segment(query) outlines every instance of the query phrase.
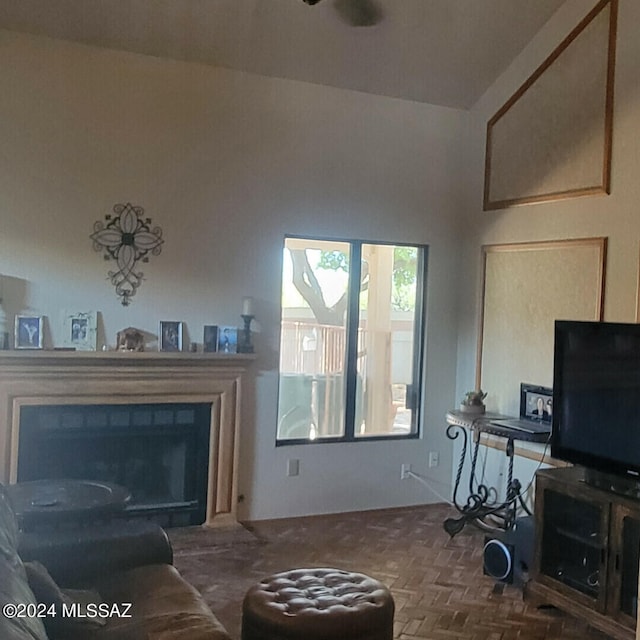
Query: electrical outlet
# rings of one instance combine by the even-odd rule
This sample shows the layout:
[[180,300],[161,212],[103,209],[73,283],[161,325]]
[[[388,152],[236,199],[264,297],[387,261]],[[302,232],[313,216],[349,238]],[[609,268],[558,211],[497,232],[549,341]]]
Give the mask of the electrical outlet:
[[401,468],[401,479],[406,479],[410,478],[411,466],[411,464],[402,463]]
[[428,463],[429,467],[437,467],[439,464],[439,452],[435,451],[430,451],[429,454]]

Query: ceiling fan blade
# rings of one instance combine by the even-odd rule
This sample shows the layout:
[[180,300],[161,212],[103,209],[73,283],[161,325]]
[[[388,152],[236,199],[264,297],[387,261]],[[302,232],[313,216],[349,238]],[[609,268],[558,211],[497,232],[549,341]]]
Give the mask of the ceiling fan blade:
[[352,26],[372,26],[378,23],[382,18],[382,11],[374,0],[334,0],[333,6],[345,22]]

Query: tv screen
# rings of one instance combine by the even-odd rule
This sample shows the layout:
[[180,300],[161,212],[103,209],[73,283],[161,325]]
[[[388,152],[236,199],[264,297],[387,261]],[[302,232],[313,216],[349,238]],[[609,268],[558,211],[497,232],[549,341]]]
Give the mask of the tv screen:
[[551,453],[553,457],[601,471],[632,477],[640,477],[640,324],[568,321],[556,321],[555,326],[552,436],[551,441]]

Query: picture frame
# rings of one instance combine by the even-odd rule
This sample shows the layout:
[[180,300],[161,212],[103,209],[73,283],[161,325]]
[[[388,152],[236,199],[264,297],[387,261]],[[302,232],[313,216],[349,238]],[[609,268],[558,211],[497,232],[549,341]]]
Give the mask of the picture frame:
[[220,326],[218,332],[218,352],[225,353],[237,353],[238,345],[238,329],[234,326]]
[[63,346],[66,348],[74,348],[79,351],[95,351],[97,347],[97,311],[65,311],[63,319]]
[[22,315],[15,316],[15,325],[14,344],[16,349],[43,349],[43,340],[44,316]]
[[203,338],[203,352],[218,352],[218,341],[219,327],[216,325],[204,325]]
[[160,321],[159,326],[159,339],[158,343],[159,347],[159,351],[166,352],[179,352],[183,350],[183,322],[177,321]]

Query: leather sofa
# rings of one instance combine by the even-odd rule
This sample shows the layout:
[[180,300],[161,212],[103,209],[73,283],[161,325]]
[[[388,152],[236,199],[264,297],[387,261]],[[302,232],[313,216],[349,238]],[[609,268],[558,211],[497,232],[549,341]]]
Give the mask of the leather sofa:
[[61,527],[39,532],[21,533],[6,493],[0,484],[0,639],[9,640],[231,640],[229,636],[194,587],[185,581],[172,565],[172,550],[165,532],[154,523],[117,521],[70,528]]

